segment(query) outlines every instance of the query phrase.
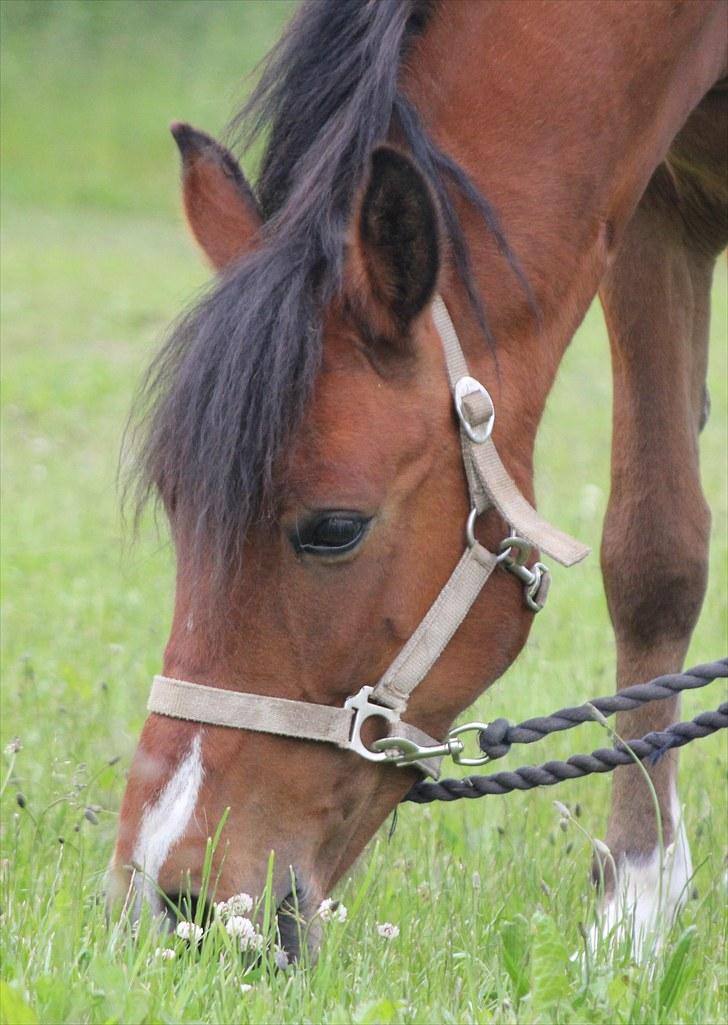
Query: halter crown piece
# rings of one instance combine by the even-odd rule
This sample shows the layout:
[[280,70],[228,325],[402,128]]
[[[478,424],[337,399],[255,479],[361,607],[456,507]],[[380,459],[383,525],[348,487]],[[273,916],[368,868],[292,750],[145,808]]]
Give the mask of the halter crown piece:
[[[495,408],[486,387],[468,374],[467,363],[445,303],[439,295],[433,301],[432,314],[443,344],[451,390],[460,426],[461,447],[471,506],[465,529],[466,546],[463,555],[432,606],[389,668],[374,686],[365,686],[338,707],[222,689],[156,675],[147,706],[150,712],[184,720],[329,743],[354,752],[369,761],[414,766],[425,775],[438,778],[441,758],[447,756],[464,765],[482,764],[489,756],[465,757],[462,735],[484,729],[484,723],[470,723],[453,728],[441,743],[402,720],[411,693],[428,674],[465,617],[496,566],[500,565],[523,581],[525,602],[534,613],[544,607],[550,579],[547,568],[538,561],[531,569],[525,565],[532,547],[537,547],[564,566],[571,566],[589,555],[589,549],[545,521],[520,492],[503,465],[491,438],[495,417]],[[473,531],[477,517],[492,505],[512,527],[511,534],[501,542],[498,554],[491,553],[478,542]],[[367,746],[360,735],[364,722],[373,716],[387,722],[387,735]]]

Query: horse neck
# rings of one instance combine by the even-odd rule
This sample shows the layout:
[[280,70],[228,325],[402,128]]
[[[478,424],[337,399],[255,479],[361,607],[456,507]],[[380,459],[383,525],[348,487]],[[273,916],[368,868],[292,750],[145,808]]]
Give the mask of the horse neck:
[[651,176],[690,111],[724,71],[720,3],[629,5],[585,2],[574,4],[448,4],[436,9],[427,33],[419,40],[401,82],[437,143],[463,166],[497,211],[505,234],[530,283],[541,316],[537,317],[512,269],[467,204],[460,207],[477,285],[485,301],[495,346],[490,351],[469,308],[462,285],[451,271],[441,285],[473,369],[492,390],[499,414],[499,445],[506,463],[523,488],[531,491],[532,453],[538,424],[563,353],[595,294],[611,256]]

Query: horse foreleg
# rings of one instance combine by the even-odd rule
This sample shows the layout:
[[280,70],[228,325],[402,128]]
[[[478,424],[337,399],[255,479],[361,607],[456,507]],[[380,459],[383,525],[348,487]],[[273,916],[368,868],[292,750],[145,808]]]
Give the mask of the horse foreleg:
[[[617,683],[619,689],[681,668],[700,610],[706,586],[710,516],[699,482],[698,434],[704,418],[707,349],[713,254],[687,244],[683,226],[667,204],[656,180],[648,191],[630,226],[600,292],[609,331],[614,381],[612,480],[601,553],[606,593],[617,642]],[[607,839],[611,855],[598,866],[602,875],[601,931],[630,929],[637,954],[644,955],[687,897],[693,870],[677,792],[677,752],[669,752],[656,765],[620,768],[614,773]],[[665,700],[617,717],[616,732],[625,740],[664,728],[677,718],[678,700]]]

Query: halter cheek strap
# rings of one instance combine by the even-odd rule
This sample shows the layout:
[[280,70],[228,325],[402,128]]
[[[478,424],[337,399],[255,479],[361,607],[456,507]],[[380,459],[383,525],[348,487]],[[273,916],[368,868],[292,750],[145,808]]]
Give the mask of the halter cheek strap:
[[[365,686],[339,707],[234,691],[159,676],[155,677],[148,703],[148,711],[178,719],[334,744],[341,749],[350,750],[371,761],[413,766],[437,779],[441,757],[448,756],[463,765],[481,764],[487,757],[466,758],[462,734],[484,728],[483,723],[474,723],[452,729],[442,744],[401,719],[413,690],[426,677],[474,603],[490,575],[498,564],[522,580],[526,604],[536,613],[544,606],[549,582],[548,570],[540,561],[530,568],[525,564],[533,546],[568,567],[588,556],[589,549],[545,521],[524,497],[504,468],[491,437],[495,420],[495,409],[487,389],[471,376],[451,318],[441,297],[436,295],[431,311],[443,345],[450,385],[460,425],[460,439],[471,507],[465,531],[466,547],[462,557],[429,611],[375,687]],[[512,528],[511,535],[502,541],[497,555],[488,551],[475,539],[474,524],[479,515],[493,505]],[[363,723],[374,716],[386,723],[386,735],[367,747],[360,736]]]

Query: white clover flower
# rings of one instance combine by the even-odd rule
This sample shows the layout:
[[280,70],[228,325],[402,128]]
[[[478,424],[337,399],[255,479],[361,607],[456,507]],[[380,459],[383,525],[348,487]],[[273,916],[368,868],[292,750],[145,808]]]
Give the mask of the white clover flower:
[[244,952],[260,952],[265,943],[265,939],[261,933],[253,931],[251,935],[244,935],[240,937],[240,949]]
[[154,957],[158,959],[167,960],[173,960],[176,956],[175,950],[171,948],[167,948],[157,947],[154,951]]
[[253,985],[246,983],[242,983],[240,986],[240,992],[244,994],[254,989]]
[[225,929],[231,937],[249,938],[255,935],[256,930],[251,920],[243,916],[235,915],[228,918],[225,923]]
[[379,936],[388,940],[392,940],[398,937],[400,933],[399,927],[397,925],[387,922],[377,925],[377,929]]
[[241,916],[247,915],[254,908],[254,902],[252,897],[248,893],[242,892],[229,898],[226,903],[228,913],[232,915]]
[[180,939],[189,940],[197,944],[202,940],[204,930],[200,926],[188,921],[183,921],[178,923],[176,930],[176,934]]
[[347,909],[342,903],[326,897],[319,906],[317,914],[323,922],[335,922],[342,923],[346,921],[348,913]]
[[4,750],[7,757],[11,757],[19,752],[22,748],[22,744],[19,737],[16,736],[6,745]]
[[234,895],[227,900],[218,902],[213,905],[216,916],[224,920],[230,916],[247,916],[254,906],[253,898],[247,893],[242,892]]
[[282,947],[276,947],[274,957],[275,964],[278,969],[284,971],[288,968],[290,963],[288,955]]
[[258,932],[253,922],[246,917],[239,915],[235,915],[228,918],[225,923],[226,930],[231,937],[238,939],[240,950],[244,952],[249,951],[253,952],[260,951],[264,945],[265,940],[262,934]]
[[330,898],[326,898],[321,901],[317,913],[325,922],[331,918],[331,913],[334,903],[334,901]]

